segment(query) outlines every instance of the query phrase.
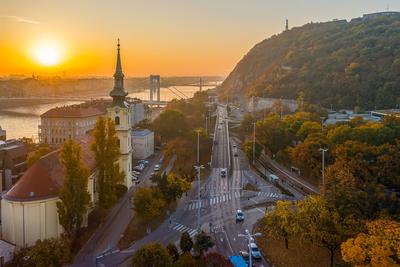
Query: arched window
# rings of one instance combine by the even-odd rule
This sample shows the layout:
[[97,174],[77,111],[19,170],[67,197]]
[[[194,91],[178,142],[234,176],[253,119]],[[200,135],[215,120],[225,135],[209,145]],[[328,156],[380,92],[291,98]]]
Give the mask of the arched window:
[[115,119],[115,124],[118,125],[120,124],[120,120],[119,116],[116,116]]
[[120,146],[120,139],[117,139],[117,144],[119,148]]

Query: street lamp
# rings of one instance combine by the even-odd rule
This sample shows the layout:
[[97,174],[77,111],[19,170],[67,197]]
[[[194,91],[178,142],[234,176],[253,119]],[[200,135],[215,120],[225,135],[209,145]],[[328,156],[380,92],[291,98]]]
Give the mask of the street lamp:
[[238,237],[241,237],[247,239],[248,243],[249,259],[249,266],[252,266],[252,257],[250,244],[253,240],[254,242],[254,237],[258,237],[262,236],[262,234],[258,232],[254,234],[250,234],[249,230],[247,228],[245,231],[245,234],[238,234]]
[[197,134],[197,163],[195,167],[195,168],[197,172],[198,180],[198,201],[199,205],[197,217],[198,221],[198,232],[200,232],[201,225],[200,221],[201,211],[200,207],[201,199],[201,182],[200,184],[201,169],[205,167],[201,165],[200,165],[199,146],[199,140],[200,130],[196,130]]
[[252,148],[253,152],[252,150],[253,154],[253,165],[255,165],[255,134],[256,126],[256,122],[253,122],[253,150]]
[[323,123],[325,119],[325,117],[320,117],[321,121],[321,129],[323,132]]
[[325,152],[329,151],[327,150],[329,149],[325,149],[321,148],[318,150],[322,152],[322,184],[324,189],[325,183],[325,177],[324,173],[325,165]]

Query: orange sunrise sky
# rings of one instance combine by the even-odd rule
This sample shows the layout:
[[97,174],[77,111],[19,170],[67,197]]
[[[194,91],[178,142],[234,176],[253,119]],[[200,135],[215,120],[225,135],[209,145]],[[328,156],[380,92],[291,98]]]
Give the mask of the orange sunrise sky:
[[117,37],[121,38],[121,49],[124,71],[127,76],[146,76],[153,72],[164,76],[205,75],[227,75],[250,48],[262,40],[280,32],[284,29],[285,18],[289,19],[290,26],[300,26],[311,21],[326,21],[338,18],[350,19],[366,13],[385,10],[389,4],[392,10],[400,10],[400,0],[388,0],[383,3],[379,0],[336,0],[248,0],[154,0],[150,1],[128,0],[113,1],[103,0],[72,0],[68,1],[52,0],[0,0],[0,76],[15,74],[59,75],[64,71],[71,76],[110,76],[113,72],[115,62]]

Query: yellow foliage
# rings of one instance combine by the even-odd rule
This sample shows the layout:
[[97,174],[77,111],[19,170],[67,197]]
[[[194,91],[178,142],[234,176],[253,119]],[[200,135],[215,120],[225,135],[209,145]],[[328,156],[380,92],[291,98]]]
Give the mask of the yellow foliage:
[[367,223],[368,234],[362,233],[353,238],[349,239],[341,245],[342,254],[343,260],[357,267],[396,267],[400,266],[400,223],[388,220],[378,220]]

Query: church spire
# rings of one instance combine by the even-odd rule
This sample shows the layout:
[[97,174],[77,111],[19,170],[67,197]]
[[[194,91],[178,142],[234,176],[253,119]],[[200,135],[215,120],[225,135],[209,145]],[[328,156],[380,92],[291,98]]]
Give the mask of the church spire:
[[113,101],[112,105],[115,106],[125,107],[126,106],[125,102],[125,98],[128,94],[124,89],[124,75],[122,71],[122,68],[120,54],[120,43],[118,38],[117,53],[117,58],[116,69],[114,75],[114,87],[112,91],[111,90],[110,95],[113,99]]

